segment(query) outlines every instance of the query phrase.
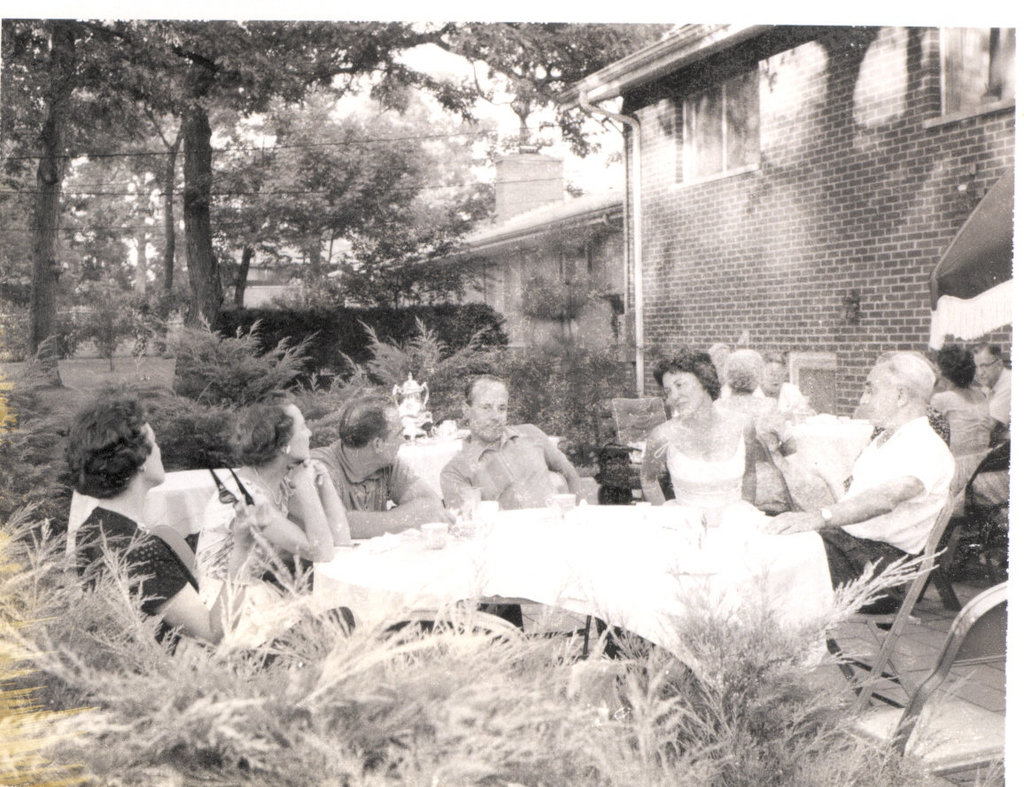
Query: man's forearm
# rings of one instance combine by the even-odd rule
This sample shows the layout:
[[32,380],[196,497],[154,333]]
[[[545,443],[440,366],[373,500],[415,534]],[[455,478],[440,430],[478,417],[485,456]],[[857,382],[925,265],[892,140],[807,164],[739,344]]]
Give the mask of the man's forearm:
[[828,507],[832,514],[831,525],[838,526],[857,524],[878,516],[889,513],[895,508],[898,502],[885,495],[866,492],[833,504]]
[[432,521],[443,521],[443,508],[439,500],[428,498],[418,498],[402,504],[388,511],[347,511],[349,527],[352,537],[358,539],[372,538],[387,533],[396,533]]

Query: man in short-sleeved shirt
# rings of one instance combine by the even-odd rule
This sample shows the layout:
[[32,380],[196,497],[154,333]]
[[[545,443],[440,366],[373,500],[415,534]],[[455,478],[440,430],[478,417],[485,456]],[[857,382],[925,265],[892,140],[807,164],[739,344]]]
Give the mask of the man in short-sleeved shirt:
[[346,510],[353,538],[368,538],[388,532],[396,532],[432,521],[446,521],[447,517],[441,499],[432,488],[397,456],[403,439],[402,423],[397,410],[391,402],[377,397],[359,397],[350,401],[343,407],[339,424],[339,438],[328,446],[311,451],[311,458],[323,466],[330,477]]
[[534,425],[507,426],[508,388],[500,378],[481,376],[471,381],[466,390],[465,415],[470,434],[460,452],[442,469],[441,482],[443,496],[450,507],[459,506],[467,489],[475,487],[481,489],[481,500],[497,500],[502,509],[544,507],[553,493],[557,491],[551,472],[562,475],[569,493],[578,494],[580,485],[579,477],[568,458],[552,444],[546,434]]
[[849,489],[836,503],[817,512],[782,513],[772,521],[773,531],[781,533],[817,530],[825,546],[833,585],[837,586],[860,576],[867,563],[879,560],[878,570],[899,558],[922,551],[937,516],[947,500],[956,464],[948,447],[929,425],[926,415],[927,405],[934,383],[934,374],[924,359],[912,353],[898,353],[874,366],[868,378],[858,412],[882,430],[856,461]]

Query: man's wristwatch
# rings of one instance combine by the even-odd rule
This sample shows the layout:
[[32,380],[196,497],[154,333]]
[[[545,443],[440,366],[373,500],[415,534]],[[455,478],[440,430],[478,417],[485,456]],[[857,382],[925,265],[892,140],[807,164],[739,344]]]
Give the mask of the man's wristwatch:
[[832,513],[830,509],[826,507],[820,509],[820,515],[823,521],[826,526],[831,525],[833,517]]

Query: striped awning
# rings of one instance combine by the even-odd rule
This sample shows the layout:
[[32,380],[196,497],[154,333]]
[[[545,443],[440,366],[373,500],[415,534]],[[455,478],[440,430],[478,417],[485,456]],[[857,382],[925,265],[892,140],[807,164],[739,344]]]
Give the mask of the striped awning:
[[940,348],[947,334],[965,340],[974,339],[1012,322],[1012,255],[1014,184],[1014,169],[1012,165],[976,206],[941,258],[930,278],[932,313],[930,344],[933,348]]

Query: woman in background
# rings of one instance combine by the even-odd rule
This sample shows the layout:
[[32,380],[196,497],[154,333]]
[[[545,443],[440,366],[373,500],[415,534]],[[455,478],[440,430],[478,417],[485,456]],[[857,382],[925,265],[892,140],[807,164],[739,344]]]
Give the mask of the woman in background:
[[974,357],[967,349],[955,344],[947,344],[939,352],[936,360],[941,377],[937,388],[944,388],[933,395],[930,403],[933,408],[945,415],[949,425],[949,444],[957,464],[957,470],[951,485],[952,492],[957,493],[962,489],[989,448],[988,412],[988,399],[980,388],[973,385],[976,371]]

